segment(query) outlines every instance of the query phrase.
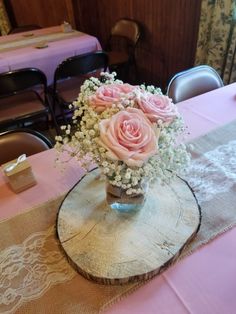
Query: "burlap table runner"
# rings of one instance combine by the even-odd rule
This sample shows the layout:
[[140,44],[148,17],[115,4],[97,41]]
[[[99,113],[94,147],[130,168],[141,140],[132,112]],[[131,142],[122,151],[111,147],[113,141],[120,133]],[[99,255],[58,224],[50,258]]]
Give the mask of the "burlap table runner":
[[31,46],[35,46],[37,49],[37,46],[41,43],[48,44],[49,42],[53,42],[57,41],[74,37],[82,36],[84,34],[83,33],[73,30],[72,32],[64,33],[61,31],[56,32],[49,34],[32,35],[32,37],[22,37],[10,42],[6,42],[0,43],[0,52],[9,51],[16,49]]
[[[109,304],[113,303],[136,289],[145,282],[120,286],[105,286],[88,281],[74,271],[67,261],[59,247],[56,235],[55,224],[58,208],[64,196],[48,202],[6,221],[0,223],[0,267],[1,271],[0,284],[0,313],[55,313],[59,314],[70,313],[98,313],[103,311]],[[183,253],[181,257],[185,256],[236,224],[236,141],[235,137],[236,131],[236,121],[228,125],[196,140],[192,151],[193,160],[187,175],[188,181],[195,192],[202,209],[202,222],[198,235],[190,245]]]

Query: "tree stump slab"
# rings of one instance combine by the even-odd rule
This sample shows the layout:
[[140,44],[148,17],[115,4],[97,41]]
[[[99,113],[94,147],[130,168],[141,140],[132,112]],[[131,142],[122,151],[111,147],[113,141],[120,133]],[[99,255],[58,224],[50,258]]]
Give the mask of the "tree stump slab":
[[100,179],[98,170],[94,170],[86,175],[68,194],[64,200],[59,210],[57,224],[57,230],[60,243],[72,265],[85,277],[103,284],[121,284],[149,279],[164,270],[176,260],[185,246],[191,241],[197,232],[200,224],[200,209],[194,195],[187,183],[178,177],[168,185],[155,184],[149,188],[143,208],[134,214],[121,214],[111,209],[106,201],[105,180]]

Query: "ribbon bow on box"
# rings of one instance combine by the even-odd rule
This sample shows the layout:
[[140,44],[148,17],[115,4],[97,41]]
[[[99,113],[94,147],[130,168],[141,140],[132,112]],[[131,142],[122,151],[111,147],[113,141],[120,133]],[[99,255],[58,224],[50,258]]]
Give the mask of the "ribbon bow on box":
[[16,168],[19,164],[26,160],[26,154],[24,154],[20,155],[17,159],[16,162],[8,164],[8,165],[4,167],[4,171],[7,172],[9,172]]

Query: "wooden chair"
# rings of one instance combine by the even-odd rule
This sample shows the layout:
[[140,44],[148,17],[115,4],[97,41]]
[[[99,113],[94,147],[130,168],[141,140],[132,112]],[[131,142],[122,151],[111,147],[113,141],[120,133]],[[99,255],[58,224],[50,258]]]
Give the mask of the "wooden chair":
[[19,157],[20,155],[25,154],[28,156],[47,150],[53,147],[49,139],[39,132],[29,129],[21,128],[23,129],[15,129],[7,131],[0,133],[0,164],[2,164],[15,159]]
[[135,51],[137,43],[140,37],[140,29],[139,25],[136,21],[128,19],[123,18],[118,20],[112,28],[110,34],[108,41],[107,48],[109,59],[109,68],[111,72],[116,71],[119,78],[125,80],[129,79],[129,73],[132,66],[136,74],[134,79],[137,79],[137,67],[135,55]]
[[176,74],[171,80],[168,85],[167,91],[167,95],[172,99],[174,103],[177,103],[193,97],[210,91],[224,86],[223,82],[219,75],[212,67],[205,65],[200,65],[202,66],[197,66],[182,72]]
[[26,68],[0,74],[0,126],[6,128],[7,126],[18,125],[23,125],[27,122],[33,122],[44,116],[47,122],[49,121],[49,114],[51,115],[52,121],[58,133],[58,128],[56,123],[55,116],[48,101],[47,92],[47,79],[44,73],[38,69],[34,68]]
[[101,70],[106,71],[108,64],[108,57],[106,53],[102,51],[98,51],[68,58],[59,64],[54,74],[54,81],[52,89],[53,107],[55,111],[57,106],[60,108],[60,112],[65,123],[67,120],[66,115],[71,112],[68,107],[74,100],[76,100],[80,91],[80,86],[83,84],[84,80],[92,76],[100,76]]

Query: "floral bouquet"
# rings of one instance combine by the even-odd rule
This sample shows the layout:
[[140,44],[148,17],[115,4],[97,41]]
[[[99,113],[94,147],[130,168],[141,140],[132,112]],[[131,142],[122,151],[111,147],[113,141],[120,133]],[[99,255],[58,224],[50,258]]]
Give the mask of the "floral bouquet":
[[56,148],[60,151],[66,150],[69,154],[77,159],[81,166],[87,170],[92,161],[100,167],[101,171],[106,177],[108,185],[108,194],[117,198],[125,198],[126,202],[128,198],[140,197],[144,194],[147,183],[154,180],[167,181],[173,176],[181,171],[189,160],[189,156],[183,144],[177,144],[180,135],[184,130],[184,124],[175,104],[167,96],[163,95],[160,89],[153,86],[133,86],[116,79],[114,73],[102,73],[100,78],[90,78],[84,82],[77,100],[73,104],[74,110],[73,123],[62,127],[65,136],[57,136]]

